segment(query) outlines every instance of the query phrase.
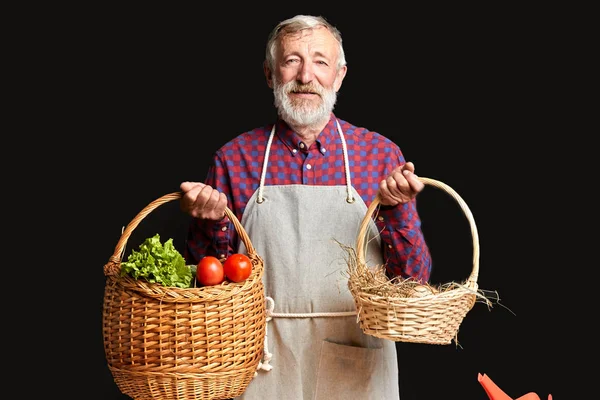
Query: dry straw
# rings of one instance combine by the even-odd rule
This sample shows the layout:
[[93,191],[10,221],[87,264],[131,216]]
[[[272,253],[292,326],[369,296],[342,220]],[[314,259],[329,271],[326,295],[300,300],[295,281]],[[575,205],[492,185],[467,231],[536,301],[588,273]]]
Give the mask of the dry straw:
[[457,341],[457,335],[460,324],[478,299],[490,304],[477,285],[479,269],[479,246],[477,229],[470,211],[463,199],[451,188],[444,183],[428,178],[418,178],[424,183],[444,190],[456,200],[469,221],[473,243],[473,264],[471,274],[465,282],[452,282],[440,285],[421,284],[413,279],[405,279],[398,277],[391,279],[386,275],[385,265],[369,266],[365,260],[366,245],[371,238],[367,237],[368,228],[372,223],[372,216],[381,201],[376,197],[369,207],[360,227],[355,249],[343,245],[348,254],[347,260],[348,286],[356,305],[359,323],[364,333],[377,337],[396,341],[431,344],[449,344],[453,340]]
[[151,399],[170,400],[216,400],[237,397],[243,393],[257,371],[263,351],[266,318],[262,278],[264,266],[261,258],[256,252],[245,230],[232,212],[226,208],[226,213],[246,247],[254,269],[246,281],[235,283],[227,282],[216,286],[189,288],[166,287],[120,275],[120,267],[128,237],[141,221],[158,206],[181,197],[180,192],[165,195],[149,204],[129,224],[123,232],[112,256],[104,268],[106,279],[103,309],[103,332],[105,352],[109,368],[121,392],[137,400]]

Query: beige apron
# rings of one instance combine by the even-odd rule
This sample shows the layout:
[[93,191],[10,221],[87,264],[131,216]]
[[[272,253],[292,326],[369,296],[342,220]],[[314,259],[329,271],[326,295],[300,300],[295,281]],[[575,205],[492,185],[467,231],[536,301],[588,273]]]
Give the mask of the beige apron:
[[[267,147],[260,186],[249,201],[241,220],[257,252],[264,259],[265,269],[263,277],[267,299],[267,333],[263,358],[259,370],[240,399],[265,400],[399,400],[396,350],[394,342],[363,334],[357,322],[355,305],[347,286],[347,253],[337,242],[354,247],[360,224],[367,210],[365,203],[351,185],[345,141],[338,122],[338,129],[343,145],[347,186],[277,185],[264,186],[268,156],[275,128],[271,133]],[[371,226],[373,239],[366,253],[369,265],[381,265],[381,248],[375,225]],[[242,242],[239,252],[246,251]]]

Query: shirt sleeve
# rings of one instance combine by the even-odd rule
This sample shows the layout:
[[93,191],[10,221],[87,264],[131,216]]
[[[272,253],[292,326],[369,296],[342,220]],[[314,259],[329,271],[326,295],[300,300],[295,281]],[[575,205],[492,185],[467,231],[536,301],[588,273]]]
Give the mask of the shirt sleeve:
[[[217,221],[193,218],[189,226],[186,238],[183,256],[188,264],[196,264],[204,257],[209,255],[217,258],[223,260],[237,251],[236,241],[239,240],[233,224],[227,216],[221,220]],[[204,183],[213,187],[226,195],[228,199],[228,204],[231,209],[231,198],[227,177],[226,167],[217,154],[214,158],[213,163],[208,170],[207,176]]]
[[423,283],[427,282],[430,277],[432,262],[428,246],[425,241],[421,226],[421,221],[416,209],[416,199],[408,203],[391,207],[381,206],[375,216],[375,221],[379,231],[382,242],[384,260],[389,277],[400,276],[404,278],[413,278]]
[[[426,283],[430,278],[432,263],[430,252],[421,229],[421,220],[417,210],[417,198],[410,202],[393,206],[381,206],[373,216],[381,237],[383,249],[383,258],[389,278],[397,276],[404,278],[413,278],[422,283]],[[386,165],[386,177],[396,166],[405,164],[405,159],[399,147],[395,145],[395,155],[390,158],[390,165]]]

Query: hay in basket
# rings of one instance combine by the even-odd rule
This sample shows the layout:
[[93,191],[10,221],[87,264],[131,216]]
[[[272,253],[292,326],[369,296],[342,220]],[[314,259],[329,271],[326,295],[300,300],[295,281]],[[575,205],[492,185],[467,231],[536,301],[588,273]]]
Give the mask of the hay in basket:
[[403,279],[399,277],[390,280],[386,274],[384,265],[368,266],[365,257],[368,227],[372,222],[372,216],[379,204],[379,197],[376,197],[369,207],[360,227],[355,249],[347,246],[343,246],[348,253],[348,286],[355,302],[359,324],[364,333],[377,337],[396,341],[431,344],[449,344],[452,340],[456,341],[459,327],[467,313],[471,310],[477,299],[481,299],[489,305],[489,301],[478,288],[477,282],[479,270],[479,249],[477,229],[470,211],[460,196],[446,184],[429,178],[418,178],[424,183],[444,190],[456,200],[469,221],[473,240],[473,265],[471,273],[465,282],[452,282],[442,285],[421,284],[413,279]]
[[141,221],[157,207],[167,202],[181,198],[180,192],[165,195],[149,204],[125,228],[112,256],[104,267],[106,279],[103,308],[103,333],[105,352],[109,368],[121,392],[137,400],[149,399],[172,400],[216,400],[237,397],[243,393],[255,375],[262,356],[266,321],[265,302],[262,278],[264,266],[261,257],[257,254],[244,229],[234,214],[227,208],[226,213],[246,247],[248,255],[253,265],[253,271],[247,280],[237,283],[225,282],[219,285],[193,288],[166,287],[120,274],[120,265],[128,238]]

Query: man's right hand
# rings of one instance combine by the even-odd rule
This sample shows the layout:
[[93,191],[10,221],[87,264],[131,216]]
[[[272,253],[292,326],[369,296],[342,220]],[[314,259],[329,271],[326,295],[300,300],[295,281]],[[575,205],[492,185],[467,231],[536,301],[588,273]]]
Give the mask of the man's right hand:
[[183,182],[179,185],[182,192],[182,197],[180,200],[180,209],[195,218],[204,219],[208,219],[217,221],[223,219],[225,215],[225,209],[227,205],[227,200],[226,196],[210,186],[197,182]]

